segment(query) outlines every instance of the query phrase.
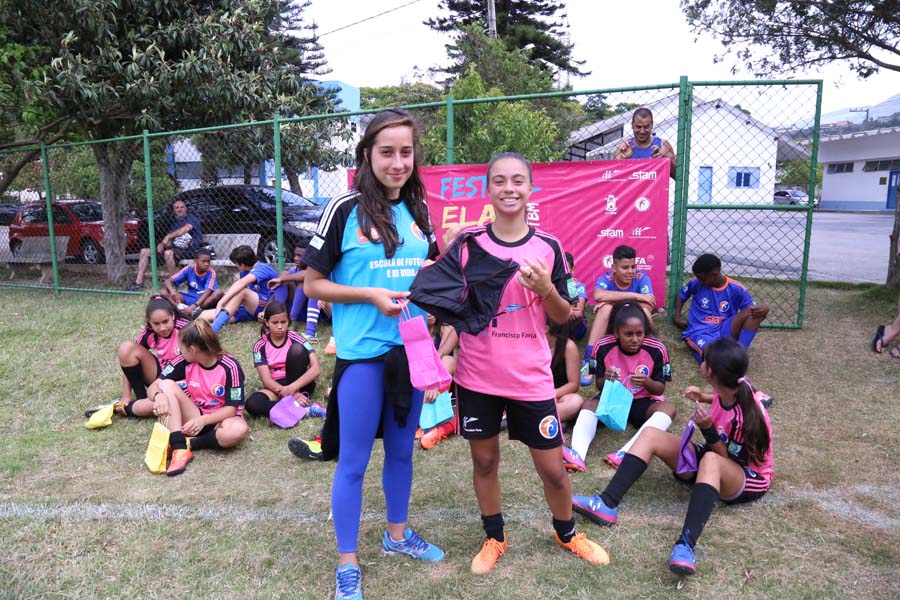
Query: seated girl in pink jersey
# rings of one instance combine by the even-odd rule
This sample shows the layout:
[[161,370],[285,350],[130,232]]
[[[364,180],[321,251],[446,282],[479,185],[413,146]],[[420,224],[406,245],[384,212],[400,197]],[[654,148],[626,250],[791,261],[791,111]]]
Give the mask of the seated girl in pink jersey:
[[577,417],[585,399],[579,394],[580,384],[580,355],[577,345],[569,336],[569,332],[572,325],[571,319],[568,324],[556,324],[548,319],[547,338],[552,353],[551,368],[556,399],[558,415],[561,422],[571,421]]
[[261,337],[253,346],[254,366],[264,387],[247,398],[245,411],[254,416],[268,417],[270,411],[282,397],[293,396],[301,405],[309,407],[308,416],[325,417],[325,411],[320,404],[311,401],[321,369],[318,358],[308,340],[298,333],[290,330],[291,322],[287,305],[279,301],[268,303],[264,311]]
[[[561,244],[555,237],[529,226],[524,215],[533,189],[531,167],[522,155],[505,152],[492,158],[487,169],[488,194],[495,214],[492,224],[466,229],[466,236],[488,253],[504,261],[515,261],[520,269],[501,290],[499,312],[478,335],[462,332],[455,376],[462,436],[469,441],[473,465],[473,480],[486,538],[471,564],[472,573],[487,574],[508,548],[502,515],[499,474],[501,417],[506,411],[509,439],[518,439],[528,447],[550,509],[556,544],[597,566],[608,563],[610,557],[601,546],[587,539],[585,533],[576,533],[571,503],[571,483],[563,466],[561,429],[557,412],[555,388],[550,370],[551,356],[546,336],[546,318],[565,324],[570,314],[567,282],[570,277]],[[445,256],[455,256],[455,243],[445,251]]]
[[244,401],[244,373],[237,360],[224,352],[217,336],[208,322],[197,319],[178,332],[182,354],[170,363],[160,375],[159,388],[153,395],[155,415],[166,418],[166,426],[171,431],[170,440],[172,455],[166,474],[172,476],[182,473],[192,458],[192,451],[202,449],[222,449],[236,447],[250,432],[241,414]]
[[[685,389],[685,396],[696,404],[692,419],[705,438],[705,444],[689,444],[685,451],[695,453],[698,468],[697,472],[677,473],[681,443],[679,436],[652,428],[646,429],[624,457],[617,471],[603,492],[592,496],[574,496],[573,501],[574,510],[600,524],[613,525],[617,520],[618,506],[627,492],[643,474],[653,456],[660,458],[679,478],[694,483],[681,534],[672,549],[669,562],[670,570],[679,575],[692,575],[696,572],[694,547],[719,499],[728,504],[748,503],[761,498],[769,489],[774,476],[771,426],[767,412],[760,400],[762,394],[755,391],[745,377],[749,362],[747,350],[735,340],[725,337],[709,343],[704,350],[704,359],[700,367],[701,375],[712,385],[713,393],[703,393],[693,385]],[[700,403],[711,405],[707,410]]]
[[599,394],[584,403],[572,432],[571,447],[563,450],[567,470],[583,472],[588,449],[595,436],[598,422],[595,411],[606,380],[620,380],[635,395],[627,421],[639,430],[621,449],[608,455],[605,460],[616,468],[643,430],[650,426],[666,432],[676,414],[675,406],[663,398],[666,382],[671,380],[671,367],[666,347],[657,337],[644,308],[638,303],[631,301],[621,301],[613,304],[607,334],[594,344],[592,359],[596,361],[596,386]]
[[[124,341],[117,350],[119,364],[123,373],[121,397],[114,407],[118,414],[125,416],[147,417],[153,415],[153,402],[147,397],[156,391],[155,382],[164,368],[180,355],[178,336],[178,332],[189,324],[188,320],[178,317],[175,305],[165,297],[159,295],[151,297],[145,311],[145,324],[134,341]],[[85,416],[90,416],[100,406],[90,408],[85,411]],[[136,399],[131,399],[132,391]]]

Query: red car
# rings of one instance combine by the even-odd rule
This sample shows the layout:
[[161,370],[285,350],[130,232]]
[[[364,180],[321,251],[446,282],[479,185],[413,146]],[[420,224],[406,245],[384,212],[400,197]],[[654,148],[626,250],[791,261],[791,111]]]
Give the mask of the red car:
[[[103,229],[102,203],[91,200],[71,199],[52,202],[55,236],[68,236],[67,256],[76,257],[83,263],[99,264],[105,261],[102,247]],[[15,256],[25,237],[49,237],[49,228],[45,202],[33,202],[22,206],[9,227],[9,244],[11,253]],[[126,219],[125,226],[127,247],[126,253],[131,254],[140,252],[137,237],[139,221],[134,219]]]

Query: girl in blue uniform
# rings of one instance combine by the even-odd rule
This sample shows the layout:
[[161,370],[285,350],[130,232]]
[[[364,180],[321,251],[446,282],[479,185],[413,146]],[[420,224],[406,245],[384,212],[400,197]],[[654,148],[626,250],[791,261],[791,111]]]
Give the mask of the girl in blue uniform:
[[[427,561],[440,561],[444,551],[428,543],[406,525],[412,477],[412,458],[414,438],[422,405],[422,393],[412,389],[408,378],[394,377],[395,365],[406,360],[398,328],[398,317],[407,303],[408,289],[422,262],[436,251],[425,202],[426,192],[417,168],[421,158],[417,125],[409,113],[402,110],[389,110],[374,115],[356,149],[356,172],[351,192],[330,200],[304,258],[308,266],[304,284],[305,295],[333,303],[333,331],[338,349],[329,413],[338,409],[340,445],[332,492],[332,510],[340,558],[336,574],[336,599],[362,599],[361,580],[357,551],[363,480],[377,432],[382,430],[384,443],[383,487],[387,511],[387,526],[381,542],[385,554],[401,553]],[[412,314],[423,314],[416,306],[408,305]]]

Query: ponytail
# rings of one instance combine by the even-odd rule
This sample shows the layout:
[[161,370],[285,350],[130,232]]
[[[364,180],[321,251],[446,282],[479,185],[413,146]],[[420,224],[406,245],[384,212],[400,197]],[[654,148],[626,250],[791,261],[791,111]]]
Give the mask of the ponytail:
[[197,319],[179,331],[179,344],[183,347],[187,347],[194,346],[203,352],[207,352],[219,357],[225,354],[217,334],[212,328],[211,324],[201,319]]
[[753,389],[747,378],[741,377],[739,381],[735,396],[741,408],[743,416],[742,437],[744,445],[752,462],[762,462],[766,453],[769,449],[771,443],[770,432],[761,409],[755,398]]

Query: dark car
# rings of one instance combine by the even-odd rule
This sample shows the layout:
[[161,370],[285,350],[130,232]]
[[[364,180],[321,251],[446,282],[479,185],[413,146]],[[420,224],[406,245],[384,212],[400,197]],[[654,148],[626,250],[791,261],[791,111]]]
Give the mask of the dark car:
[[0,203],[0,226],[7,226],[11,225],[21,206],[22,205],[5,203]]
[[[169,200],[164,207],[155,213],[156,238],[160,239],[172,222],[173,216],[171,205],[177,200],[185,201],[189,213],[197,217],[201,224],[204,241],[209,241],[207,236],[215,236],[221,240],[223,236],[234,237],[224,244],[213,244],[219,259],[228,259],[228,252],[223,252],[223,247],[232,248],[238,245],[246,244],[256,248],[258,259],[273,264],[277,262],[277,239],[275,187],[248,185],[234,185],[199,188],[183,191]],[[300,241],[308,242],[314,232],[324,208],[303,197],[286,190],[282,190],[282,198],[284,255],[287,262],[292,262],[293,247]]]
[[[55,236],[68,236],[66,256],[78,258],[81,262],[88,264],[101,264],[105,259],[102,243],[104,226],[101,203],[93,200],[75,199],[71,200],[57,200],[52,203]],[[49,237],[49,225],[45,202],[33,202],[21,206],[9,228],[9,244],[11,253],[16,256],[25,238],[32,237]],[[124,224],[126,236],[126,253],[137,253],[139,249],[137,233],[140,225],[137,220],[127,219]]]

